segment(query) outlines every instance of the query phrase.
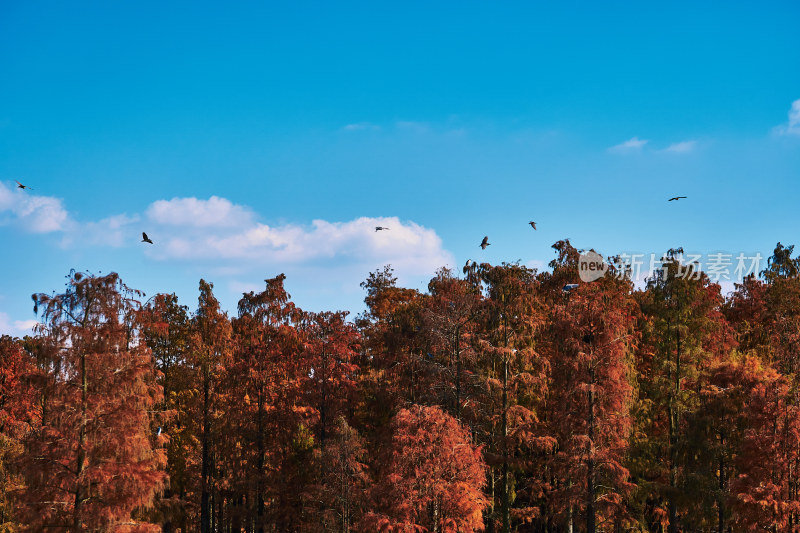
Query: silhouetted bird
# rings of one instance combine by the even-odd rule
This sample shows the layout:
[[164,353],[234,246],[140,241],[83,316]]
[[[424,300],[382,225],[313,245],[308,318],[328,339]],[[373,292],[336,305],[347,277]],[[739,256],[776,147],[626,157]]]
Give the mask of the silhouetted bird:
[[535,230],[537,229],[536,226],[536,222],[532,221],[529,222],[529,223],[531,227]]
[[142,232],[142,237],[143,237],[141,242],[143,242],[153,244],[153,241],[149,238],[145,232]]
[[688,197],[684,196],[676,196],[678,197],[673,197],[668,200],[669,201],[673,201],[681,199],[685,199]]
[[580,285],[578,284],[567,284],[561,289],[565,292],[568,292],[578,287]]
[[388,230],[391,228],[379,226],[376,226],[375,229],[376,233],[378,231],[386,230]]
[[488,241],[488,236],[485,236],[482,241],[480,245],[481,248],[485,250],[487,246],[491,245],[490,244]]
[[17,187],[20,189],[26,189],[33,190],[31,187],[24,185],[18,181],[16,180],[14,181],[17,183]]

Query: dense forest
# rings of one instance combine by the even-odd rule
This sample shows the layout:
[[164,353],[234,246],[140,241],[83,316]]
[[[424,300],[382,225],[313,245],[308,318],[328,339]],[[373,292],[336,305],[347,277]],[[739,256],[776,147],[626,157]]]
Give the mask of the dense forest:
[[209,282],[200,280],[197,307],[192,311],[172,294],[145,295],[124,285],[116,273],[103,276],[71,272],[64,292],[32,296],[39,321],[34,337],[0,339],[0,531],[331,532],[678,532],[800,531],[800,260],[779,243],[761,275],[745,277],[726,298],[706,274],[683,261],[680,248],[666,252],[663,267],[637,289],[626,272],[615,271],[590,283],[580,282],[577,249],[560,240],[549,271],[538,272],[517,263],[468,265],[462,272],[440,269],[423,292],[398,286],[390,266],[370,274],[364,283],[366,312],[350,321],[346,312],[305,312],[292,303],[281,275],[267,280],[263,290],[242,295],[235,317],[223,312]]

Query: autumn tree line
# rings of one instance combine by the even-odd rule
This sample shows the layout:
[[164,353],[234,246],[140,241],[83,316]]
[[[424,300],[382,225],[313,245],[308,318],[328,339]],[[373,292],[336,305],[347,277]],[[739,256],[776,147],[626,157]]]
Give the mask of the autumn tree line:
[[764,272],[745,278],[727,298],[705,274],[682,262],[680,249],[666,252],[664,266],[638,290],[624,271],[580,284],[577,249],[560,240],[550,271],[537,272],[519,264],[473,264],[458,273],[442,268],[423,292],[398,286],[389,266],[364,280],[366,311],[352,322],[344,312],[307,313],[294,305],[284,287],[284,275],[267,280],[263,291],[243,294],[234,317],[222,311],[210,283],[200,280],[197,307],[192,311],[170,293],[149,298],[125,286],[116,274],[100,276],[71,272],[63,294],[37,294],[32,298],[41,321],[34,337],[0,339],[0,531],[229,532],[624,532],[800,532],[800,260],[779,243]]

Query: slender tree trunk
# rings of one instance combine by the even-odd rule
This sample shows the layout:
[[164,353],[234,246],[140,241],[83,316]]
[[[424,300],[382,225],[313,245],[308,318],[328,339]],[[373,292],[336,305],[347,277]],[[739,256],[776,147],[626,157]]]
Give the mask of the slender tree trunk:
[[595,372],[593,359],[594,355],[592,347],[592,356],[590,359],[590,385],[588,393],[588,405],[589,409],[588,418],[588,430],[589,444],[590,448],[588,453],[587,468],[587,476],[586,529],[587,533],[595,533],[596,529],[595,502],[596,496],[594,482],[594,472],[595,466],[594,455],[594,425],[595,421],[594,406],[595,399],[594,394]]
[[489,491],[490,499],[489,497],[490,506],[488,510],[487,533],[495,533],[495,498],[496,494],[495,485],[495,476],[494,467],[488,468],[489,482]]
[[508,357],[505,351],[508,347],[508,328],[507,315],[504,308],[503,316],[504,326],[503,378],[502,403],[502,439],[503,453],[502,476],[502,533],[510,533],[510,506],[509,483],[508,476],[509,472],[508,455],[508,445],[507,441],[508,433],[507,417],[508,409]]
[[567,514],[567,532],[569,533],[573,533],[573,508],[571,505],[568,507]]
[[81,517],[82,505],[85,496],[83,490],[81,477],[84,469],[84,463],[86,459],[86,452],[85,448],[87,417],[88,384],[86,364],[86,355],[81,352],[81,420],[79,430],[79,439],[77,453],[76,478],[76,483],[73,513],[73,531],[81,531]]
[[724,506],[725,480],[725,465],[723,451],[725,435],[723,429],[720,433],[720,444],[719,467],[719,482],[718,511],[718,533],[724,533],[725,528],[724,513],[725,513]]
[[461,417],[461,386],[460,379],[461,369],[460,346],[460,324],[456,326],[456,344],[455,348],[456,356],[456,418],[460,423]]
[[[325,350],[325,343],[323,339],[321,355],[322,383],[322,393],[321,404],[319,409],[320,415],[320,448],[324,457],[325,451],[326,438],[327,400],[327,356]],[[323,490],[327,490],[328,481],[327,472],[327,461],[323,460],[321,464],[320,478]],[[328,530],[327,519],[321,518],[321,524],[322,530],[327,533]],[[321,502],[319,505],[320,516],[324,516],[325,505]]]
[[217,531],[216,524],[217,526],[216,517],[217,519],[216,509],[217,511],[216,502],[217,496],[213,489],[213,487],[209,492],[210,494],[209,513],[210,511],[210,526],[209,530],[215,532]]
[[217,530],[224,532],[226,528],[225,519],[225,498],[220,494],[217,499],[218,499],[218,507],[216,523],[218,524]]
[[675,499],[675,495],[677,482],[677,445],[679,426],[679,416],[678,407],[680,388],[680,375],[681,349],[680,330],[677,328],[676,333],[677,340],[676,365],[674,393],[670,403],[670,426],[669,430],[670,450],[670,471],[669,475],[670,487],[670,494],[668,500],[668,504],[669,522],[668,533],[678,533],[677,514],[677,508]]
[[258,471],[256,474],[256,495],[254,502],[256,506],[255,529],[256,533],[264,533],[264,501],[262,479],[266,461],[266,448],[264,440],[264,397],[263,386],[258,393],[257,444],[258,458],[257,463]]
[[209,425],[210,421],[209,412],[209,400],[210,388],[208,370],[204,368],[203,387],[203,420],[202,443],[201,470],[201,523],[200,525],[201,533],[211,533],[210,511],[209,506],[210,502],[209,487],[210,462],[209,445]]

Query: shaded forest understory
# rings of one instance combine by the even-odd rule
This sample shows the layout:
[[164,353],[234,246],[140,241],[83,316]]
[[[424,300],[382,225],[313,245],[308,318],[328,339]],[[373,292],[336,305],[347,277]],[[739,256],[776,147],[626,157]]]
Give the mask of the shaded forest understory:
[[333,532],[719,532],[800,530],[800,261],[779,244],[762,275],[746,277],[726,299],[707,276],[680,262],[680,250],[669,250],[663,267],[638,291],[623,272],[580,284],[577,249],[560,240],[549,272],[538,272],[517,264],[471,264],[462,272],[438,271],[425,293],[397,286],[389,266],[365,280],[367,312],[352,321],[342,312],[306,313],[294,305],[283,287],[284,275],[267,280],[263,292],[243,294],[235,318],[221,310],[210,283],[200,280],[198,305],[193,312],[168,293],[149,298],[125,286],[117,275],[70,274],[64,293],[33,295],[41,323],[34,337],[0,339],[0,531]]

